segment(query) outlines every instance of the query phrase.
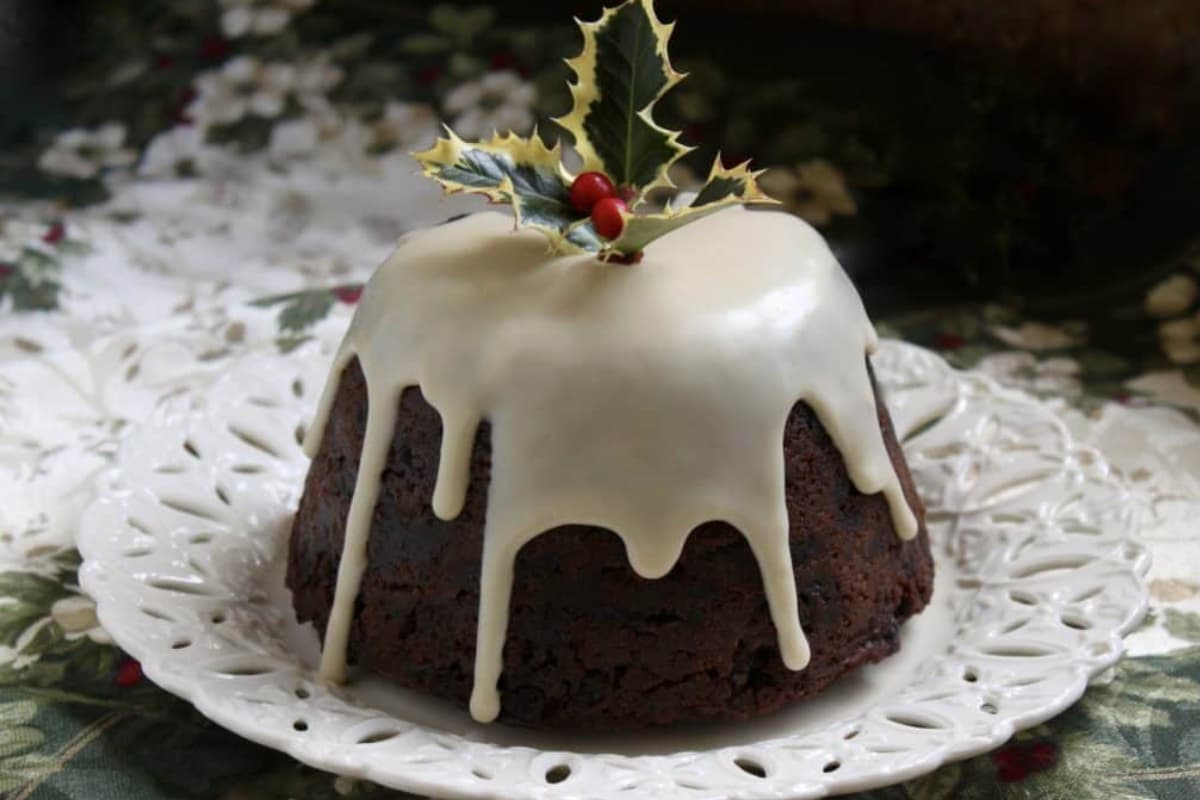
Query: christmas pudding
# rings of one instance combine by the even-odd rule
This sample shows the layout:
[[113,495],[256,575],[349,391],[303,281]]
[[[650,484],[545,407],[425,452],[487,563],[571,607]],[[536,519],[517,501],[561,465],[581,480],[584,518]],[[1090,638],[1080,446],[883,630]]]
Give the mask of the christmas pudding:
[[818,232],[788,214],[744,207],[768,202],[747,165],[714,166],[704,187],[685,205],[643,212],[645,193],[666,183],[666,169],[687,150],[652,121],[652,105],[679,78],[665,57],[669,28],[657,21],[649,0],[631,0],[583,27],[586,47],[575,60],[574,109],[559,122],[573,135],[584,169],[573,175],[537,135],[467,143],[450,133],[417,159],[451,191],[481,192],[515,213],[484,212],[407,236],[366,285],[305,443],[313,459],[291,533],[287,578],[299,620],[313,622],[322,637],[321,677],[343,682],[349,664],[468,708],[475,719],[545,727],[624,729],[676,722],[752,717],[812,696],[841,676],[898,649],[898,626],[928,603],[933,569],[920,505],[869,365],[877,338],[857,294]]

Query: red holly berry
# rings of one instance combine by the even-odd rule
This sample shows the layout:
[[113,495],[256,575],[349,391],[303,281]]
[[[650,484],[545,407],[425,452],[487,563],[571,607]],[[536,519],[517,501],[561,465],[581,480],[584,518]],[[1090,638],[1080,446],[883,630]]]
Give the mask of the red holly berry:
[[126,658],[119,664],[114,678],[114,682],[117,687],[124,689],[129,689],[138,685],[143,680],[143,673],[141,665],[138,661],[131,658]]
[[1032,773],[1048,770],[1055,766],[1058,760],[1058,749],[1051,741],[1041,741],[1028,745],[1012,743],[990,754],[991,759],[996,766],[996,778],[999,782],[1010,783],[1022,781]]
[[595,205],[603,199],[613,197],[615,193],[615,188],[611,180],[603,173],[593,171],[582,173],[575,178],[570,188],[569,199],[572,206],[581,213],[591,213]]
[[217,61],[223,59],[232,52],[232,47],[229,41],[219,36],[210,34],[204,37],[200,46],[200,57],[205,60],[210,61]]
[[1057,763],[1058,757],[1058,752],[1056,747],[1052,742],[1046,741],[1042,741],[1036,743],[1031,746],[1028,752],[1030,765],[1033,770],[1040,771],[1048,769],[1052,767]]
[[194,123],[187,111],[189,107],[198,95],[194,89],[189,88],[180,93],[175,103],[169,107],[167,117],[177,124],[188,125]]
[[998,781],[1004,783],[1013,783],[1023,781],[1028,775],[1028,771],[1022,765],[1014,765],[998,768],[996,775]]
[[1018,746],[1014,745],[1010,745],[992,752],[989,757],[997,767],[1003,769],[1018,766],[1021,760],[1022,755]]
[[53,245],[62,241],[65,237],[65,226],[61,223],[55,223],[41,236],[44,243]]
[[595,203],[591,210],[591,218],[594,228],[600,236],[609,239],[615,239],[619,237],[625,224],[621,214],[628,211],[627,203],[618,197],[610,196],[602,199]]
[[363,286],[339,286],[331,290],[335,298],[343,303],[351,305],[357,303],[361,296],[363,290]]
[[424,86],[429,86],[437,82],[443,76],[443,71],[441,67],[435,64],[430,64],[418,70],[415,76],[417,83]]
[[167,70],[172,69],[175,65],[175,58],[169,54],[161,53],[152,57],[152,67],[157,70]]
[[934,339],[934,345],[937,350],[956,350],[966,346],[966,340],[961,336],[957,334],[945,332],[939,332]]
[[0,263],[0,279],[6,278],[14,272],[14,265],[5,263]]
[[489,66],[491,70],[496,71],[512,70],[516,72],[523,77],[529,77],[530,73],[529,67],[520,60],[512,51],[504,50],[493,52],[489,59]]

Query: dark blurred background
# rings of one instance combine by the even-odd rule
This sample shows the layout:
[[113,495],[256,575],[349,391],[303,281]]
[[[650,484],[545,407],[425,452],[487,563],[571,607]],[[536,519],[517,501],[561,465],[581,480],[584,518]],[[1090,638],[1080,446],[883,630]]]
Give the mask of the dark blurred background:
[[[998,299],[1045,317],[1104,315],[1132,303],[1193,251],[1200,227],[1200,4],[1192,0],[1117,3],[1098,0],[1016,0],[1006,3],[837,0],[661,0],[660,15],[681,20],[671,53],[691,77],[663,101],[661,115],[701,147],[690,166],[702,173],[716,150],[788,173],[771,188],[828,235],[877,315],[922,304]],[[221,30],[216,0],[0,0],[0,196],[43,196],[65,204],[91,203],[105,196],[101,182],[55,179],[36,169],[36,155],[54,130],[122,119],[135,148],[185,114],[193,77],[251,46],[261,58],[283,57],[315,44],[341,49],[354,64],[332,97],[372,115],[390,95],[437,104],[450,86],[483,70],[515,70],[538,86],[537,113],[544,118],[565,109],[563,57],[579,47],[568,13],[594,19],[601,3],[492,2],[483,28],[464,5],[438,23],[432,3],[341,0],[307,8],[280,37],[233,41]],[[209,133],[252,150],[266,134],[249,122]]]

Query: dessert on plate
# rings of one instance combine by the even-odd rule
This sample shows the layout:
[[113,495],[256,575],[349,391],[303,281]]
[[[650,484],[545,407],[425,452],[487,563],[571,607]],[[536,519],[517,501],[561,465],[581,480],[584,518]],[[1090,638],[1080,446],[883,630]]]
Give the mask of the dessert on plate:
[[574,60],[573,109],[558,122],[571,134],[583,168],[571,172],[537,134],[466,142],[451,133],[416,158],[447,190],[480,193],[513,212],[482,212],[406,236],[368,283],[337,356],[306,446],[313,459],[291,532],[287,579],[299,620],[313,622],[322,637],[321,675],[345,681],[348,664],[469,708],[472,717],[531,726],[614,730],[713,719],[745,719],[810,697],[855,668],[897,651],[899,625],[929,602],[933,569],[922,509],[868,361],[877,339],[860,299],[823,239],[806,222],[770,208],[748,163],[726,168],[718,157],[704,186],[687,201],[648,211],[647,193],[670,185],[666,169],[689,149],[652,119],[654,103],[680,79],[665,54],[671,27],[658,21],[650,0],[629,0],[583,27],[584,51]]

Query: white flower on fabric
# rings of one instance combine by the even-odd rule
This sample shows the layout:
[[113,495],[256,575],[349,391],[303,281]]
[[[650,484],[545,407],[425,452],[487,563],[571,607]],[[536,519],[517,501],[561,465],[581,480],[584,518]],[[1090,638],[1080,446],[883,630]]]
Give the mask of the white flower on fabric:
[[310,154],[316,150],[321,140],[320,130],[313,119],[305,117],[281,121],[272,128],[268,148],[273,156],[288,158]]
[[459,85],[447,94],[443,102],[443,111],[454,116],[451,126],[460,137],[475,139],[490,135],[493,131],[502,133],[512,131],[523,135],[532,130],[535,120],[532,108],[537,98],[536,88],[511,70],[488,73],[480,79]]
[[44,240],[47,228],[44,224],[28,222],[20,219],[8,219],[0,218],[0,264],[12,264],[19,260],[26,248],[30,248],[43,252],[50,252]]
[[309,9],[316,0],[220,0],[220,5],[224,10],[221,16],[221,27],[225,35],[231,38],[236,38],[248,35],[269,35],[278,33],[286,28],[294,14]]
[[148,144],[143,153],[138,169],[140,175],[154,177],[175,176],[192,162],[194,153],[198,150],[203,140],[203,131],[193,126],[179,126],[156,135]]
[[304,116],[279,121],[272,129],[268,149],[272,156],[279,158],[290,158],[309,155],[315,152],[322,143],[336,138],[344,127],[345,121],[341,112],[321,94],[303,94],[296,99],[304,110]]
[[1040,359],[1028,352],[1006,352],[985,356],[976,364],[976,368],[994,378],[1004,385],[1021,389],[1034,394],[1061,397],[1074,397],[1081,394],[1082,388],[1080,380],[1081,366],[1076,360],[1068,357],[1056,357]]
[[82,179],[93,178],[104,168],[128,166],[136,160],[136,153],[131,149],[124,147],[126,132],[125,127],[118,123],[108,123],[94,130],[82,129],[72,129],[59,134],[53,144],[41,154],[37,164],[42,170],[52,174]]
[[97,617],[95,603],[91,598],[80,595],[72,595],[59,599],[51,606],[50,617],[62,629],[68,640],[78,639],[85,636],[95,643],[107,645],[112,643],[111,638],[101,626]]
[[249,114],[267,118],[278,117],[285,108],[286,100],[296,85],[297,71],[292,65],[277,62],[263,63],[251,56],[239,56],[228,61],[218,70],[202,74],[196,78],[195,85],[197,96],[187,112],[201,126],[212,124],[231,124],[239,121]]
[[1150,289],[1145,297],[1144,306],[1147,313],[1152,317],[1162,319],[1177,316],[1189,310],[1200,294],[1200,289],[1195,278],[1185,274],[1175,274],[1160,282]]
[[358,782],[356,779],[351,778],[344,776],[339,776],[334,780],[333,787],[335,792],[340,796],[348,796],[355,792]]
[[344,70],[324,56],[320,56],[312,60],[296,65],[294,76],[294,91],[302,97],[324,96],[328,91],[340,83],[344,76]]
[[429,144],[437,132],[437,118],[432,108],[423,104],[413,104],[389,101],[380,119],[374,123],[371,129],[372,137],[372,146],[379,149],[392,149],[409,150]]
[[1017,327],[995,325],[989,329],[993,336],[1012,347],[1035,351],[1069,348],[1084,344],[1086,340],[1086,328],[1082,323],[1070,322],[1057,326],[1039,322],[1026,322]]
[[429,15],[430,24],[433,29],[451,36],[461,44],[467,44],[484,32],[493,24],[496,14],[494,9],[484,6],[461,8],[452,4],[439,3],[432,8]]
[[324,94],[344,78],[344,70],[323,55],[302,64],[278,62],[263,63],[251,56],[240,56],[229,61],[219,70],[200,75],[195,82],[197,97],[188,110],[189,115],[202,127],[235,123],[249,115],[270,118],[278,117],[286,108],[289,100],[294,99],[322,130],[340,125],[340,116]]
[[831,163],[823,159],[813,159],[789,168],[771,167],[759,180],[760,185],[766,193],[783,203],[785,207],[815,226],[827,225],[836,215],[854,216],[858,211],[856,203],[850,193],[844,174]]
[[1162,349],[1172,363],[1179,365],[1190,365],[1200,363],[1200,311],[1193,315],[1163,322],[1159,325],[1158,332]]
[[1135,391],[1146,395],[1154,400],[1186,408],[1200,410],[1200,389],[1190,383],[1179,369],[1150,372],[1126,381],[1126,386]]
[[208,174],[217,165],[229,157],[229,153],[218,147],[206,144],[204,130],[196,126],[181,125],[159,134],[149,142],[142,155],[138,168],[138,174],[144,177],[173,177],[186,173]]

